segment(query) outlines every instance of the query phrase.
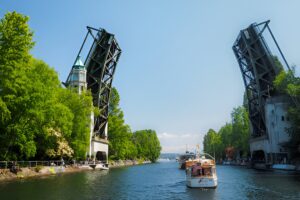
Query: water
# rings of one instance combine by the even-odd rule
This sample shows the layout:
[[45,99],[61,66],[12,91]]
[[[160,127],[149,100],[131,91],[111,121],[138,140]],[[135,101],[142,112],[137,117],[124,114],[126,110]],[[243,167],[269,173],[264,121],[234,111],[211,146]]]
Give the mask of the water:
[[24,200],[29,199],[57,200],[64,199],[65,200],[104,199],[182,199],[186,200],[191,199],[287,199],[300,199],[300,176],[286,173],[258,171],[239,167],[227,166],[217,166],[217,172],[219,180],[217,189],[191,189],[186,187],[185,182],[185,171],[177,169],[177,162],[162,162],[160,163],[114,169],[107,171],[88,171],[77,173],[59,175],[4,182],[0,183],[0,199]]

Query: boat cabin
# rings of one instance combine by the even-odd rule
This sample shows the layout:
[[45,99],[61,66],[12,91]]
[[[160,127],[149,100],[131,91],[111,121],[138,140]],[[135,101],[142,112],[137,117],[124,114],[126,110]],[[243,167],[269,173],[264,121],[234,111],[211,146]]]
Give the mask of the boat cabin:
[[198,176],[205,177],[209,177],[213,176],[216,172],[215,165],[207,164],[209,165],[202,165],[202,164],[198,162],[199,163],[197,163],[190,168],[191,172],[191,176],[195,177]]

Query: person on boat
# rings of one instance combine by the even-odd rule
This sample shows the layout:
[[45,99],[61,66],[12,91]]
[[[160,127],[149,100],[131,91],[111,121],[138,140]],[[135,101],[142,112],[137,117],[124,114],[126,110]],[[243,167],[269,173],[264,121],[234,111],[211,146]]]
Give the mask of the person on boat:
[[192,167],[192,174],[193,176],[197,176],[201,175],[201,172],[202,168],[200,163],[198,163]]
[[204,175],[207,176],[211,176],[211,169],[210,168],[206,168],[205,170],[204,168]]

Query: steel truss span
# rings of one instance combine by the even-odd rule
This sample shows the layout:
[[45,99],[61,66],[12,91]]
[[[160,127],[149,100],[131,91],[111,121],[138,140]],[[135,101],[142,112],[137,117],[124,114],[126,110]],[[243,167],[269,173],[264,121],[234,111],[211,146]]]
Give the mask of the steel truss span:
[[113,34],[109,33],[104,29],[96,29],[91,27],[87,27],[88,31],[78,54],[79,57],[88,37],[92,37],[93,41],[85,60],[84,64],[86,68],[87,72],[87,89],[91,91],[93,99],[93,105],[99,108],[100,112],[100,116],[95,116],[94,121],[94,137],[107,138],[106,131],[108,121],[109,103],[110,95],[112,84],[113,79],[117,64],[121,54],[121,50],[115,37]]
[[247,28],[241,31],[232,47],[240,68],[242,74],[247,96],[248,101],[249,115],[252,127],[252,136],[255,137],[265,135],[267,131],[266,129],[265,114],[264,106],[268,97],[275,95],[276,92],[273,85],[273,82],[282,68],[275,63],[275,58],[272,54],[263,36],[264,31],[268,30],[288,68],[289,67],[268,25],[270,21],[266,21],[259,24],[254,23]]

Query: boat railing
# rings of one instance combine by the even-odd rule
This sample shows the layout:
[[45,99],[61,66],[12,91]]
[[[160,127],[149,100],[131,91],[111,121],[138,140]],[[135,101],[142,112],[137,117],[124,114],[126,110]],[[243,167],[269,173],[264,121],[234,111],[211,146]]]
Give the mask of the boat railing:
[[213,160],[215,161],[215,158],[209,154],[204,152],[202,153],[200,153],[200,158],[202,155],[207,156]]

